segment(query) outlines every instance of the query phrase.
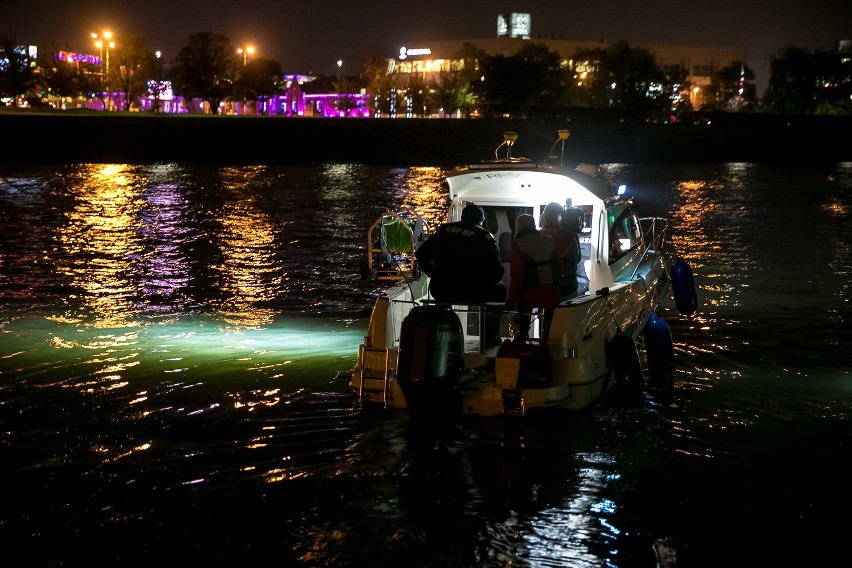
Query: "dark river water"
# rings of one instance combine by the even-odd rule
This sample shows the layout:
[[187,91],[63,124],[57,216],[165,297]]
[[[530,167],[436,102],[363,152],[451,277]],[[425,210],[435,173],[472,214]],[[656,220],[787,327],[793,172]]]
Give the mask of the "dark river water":
[[647,392],[639,405],[606,399],[581,413],[556,412],[518,423],[472,417],[426,427],[401,413],[359,407],[347,384],[378,288],[358,275],[369,225],[385,210],[410,205],[437,224],[445,217],[441,168],[393,168],[348,164],[272,167],[104,164],[0,167],[0,543],[8,566],[77,565],[481,566],[516,567],[829,566],[849,562],[852,438],[852,162],[831,164],[604,165],[611,181],[626,181],[643,214],[671,217],[675,249],[691,264],[699,290],[700,312],[685,318],[668,301],[658,312],[671,326],[678,363],[673,393]]

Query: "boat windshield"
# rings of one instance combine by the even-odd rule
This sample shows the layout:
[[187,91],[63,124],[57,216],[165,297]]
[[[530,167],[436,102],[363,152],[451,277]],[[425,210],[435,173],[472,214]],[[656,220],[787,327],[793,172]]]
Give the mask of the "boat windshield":
[[629,252],[643,243],[641,225],[637,214],[632,205],[621,209],[611,208],[608,213],[609,227],[609,241],[610,245],[609,260],[611,264]]

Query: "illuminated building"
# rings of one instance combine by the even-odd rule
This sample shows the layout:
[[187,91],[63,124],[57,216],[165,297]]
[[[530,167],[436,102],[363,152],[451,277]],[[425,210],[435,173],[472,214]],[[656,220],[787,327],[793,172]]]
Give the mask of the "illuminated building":
[[[544,45],[550,51],[556,53],[567,63],[578,50],[592,50],[606,47],[607,41],[588,41],[538,38],[533,39],[530,14],[502,14],[498,16],[496,38],[432,41],[420,43],[415,47],[402,47],[395,58],[388,61],[388,74],[402,79],[407,75],[418,74],[426,81],[438,79],[441,73],[463,70],[466,61],[457,57],[467,43],[489,55],[513,56],[526,44],[530,42]],[[709,85],[714,74],[734,62],[743,60],[743,53],[739,49],[715,47],[652,45],[633,45],[632,47],[647,49],[660,67],[677,65],[687,70],[687,82],[700,90],[687,93],[696,108],[701,106],[701,92]],[[574,68],[582,68],[582,63],[574,62]]]

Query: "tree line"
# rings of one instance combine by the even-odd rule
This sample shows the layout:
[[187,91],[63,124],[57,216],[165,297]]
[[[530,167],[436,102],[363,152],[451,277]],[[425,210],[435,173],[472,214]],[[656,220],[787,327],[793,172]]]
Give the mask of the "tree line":
[[[650,51],[621,40],[593,49],[580,49],[567,60],[541,43],[526,42],[515,55],[490,55],[468,42],[452,59],[452,67],[427,77],[417,73],[387,74],[387,58],[372,47],[364,56],[362,74],[356,79],[339,77],[334,86],[337,93],[353,93],[363,85],[371,96],[373,116],[495,116],[540,117],[578,108],[618,110],[639,118],[677,121],[694,113],[688,70],[680,66],[658,65]],[[159,111],[159,90],[169,81],[175,94],[205,101],[211,112],[216,112],[224,101],[245,100],[262,101],[285,91],[287,86],[278,61],[257,57],[246,62],[224,35],[204,32],[193,34],[168,68],[148,46],[144,37],[119,37],[108,66],[60,60],[58,45],[39,51],[38,61],[33,62],[11,34],[0,35],[0,95],[16,101],[30,94],[35,100],[99,97],[106,109],[105,92],[122,92],[125,112],[139,97],[151,96],[153,112]],[[810,51],[787,45],[771,58],[769,88],[760,98],[756,91],[754,71],[740,60],[715,71],[710,84],[701,87],[701,111],[849,115],[852,110],[852,64],[835,51]],[[353,101],[343,94],[336,103],[346,111]]]

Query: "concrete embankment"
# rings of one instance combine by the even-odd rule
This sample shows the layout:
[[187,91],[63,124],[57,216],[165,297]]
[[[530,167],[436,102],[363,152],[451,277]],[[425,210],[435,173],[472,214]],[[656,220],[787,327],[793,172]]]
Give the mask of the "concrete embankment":
[[403,166],[414,165],[448,166],[491,158],[504,130],[520,134],[512,155],[542,160],[552,147],[559,129],[569,129],[572,134],[566,146],[566,162],[610,163],[843,161],[852,159],[852,117],[739,117],[691,126],[637,123],[627,121],[563,120],[347,119],[163,115],[2,111],[0,115],[0,164],[199,162],[225,164],[282,164],[332,162],[352,162]]

